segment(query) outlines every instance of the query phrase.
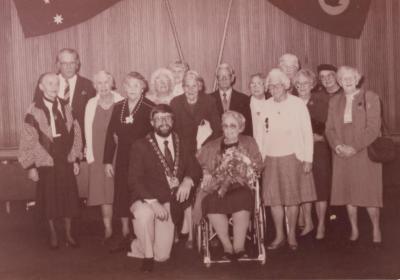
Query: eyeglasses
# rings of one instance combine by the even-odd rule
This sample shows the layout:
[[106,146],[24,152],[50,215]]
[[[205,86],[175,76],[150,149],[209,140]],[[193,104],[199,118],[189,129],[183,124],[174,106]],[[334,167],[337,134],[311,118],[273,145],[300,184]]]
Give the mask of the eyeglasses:
[[280,84],[272,84],[268,85],[268,89],[270,90],[281,89],[284,87],[283,85],[279,83]]
[[334,73],[330,73],[325,75],[320,75],[319,78],[321,81],[326,80],[327,80],[331,79],[335,77],[335,74]]
[[233,129],[237,129],[238,127],[238,125],[233,123],[229,123],[231,124],[222,124],[222,128],[225,129],[229,129],[227,128]]
[[74,62],[60,62],[61,66],[66,67],[75,66],[77,64],[74,60]]
[[295,83],[295,87],[298,88],[307,87],[311,85],[311,83],[309,82],[301,82],[301,83],[299,82],[297,83]]
[[217,79],[218,81],[231,80],[231,76],[217,76]]

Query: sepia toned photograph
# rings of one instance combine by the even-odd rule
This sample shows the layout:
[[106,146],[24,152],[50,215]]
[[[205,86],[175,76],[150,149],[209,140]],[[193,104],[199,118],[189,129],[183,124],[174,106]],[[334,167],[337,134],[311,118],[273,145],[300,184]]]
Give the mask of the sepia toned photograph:
[[400,95],[400,0],[0,0],[0,218],[0,280],[205,279],[400,279]]

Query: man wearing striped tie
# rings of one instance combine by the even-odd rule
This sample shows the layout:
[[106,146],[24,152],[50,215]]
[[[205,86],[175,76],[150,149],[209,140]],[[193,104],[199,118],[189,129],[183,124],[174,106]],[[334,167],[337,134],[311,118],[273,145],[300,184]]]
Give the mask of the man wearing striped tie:
[[95,90],[90,80],[79,75],[78,73],[80,66],[80,60],[78,52],[75,49],[65,48],[59,51],[56,60],[56,65],[58,69],[58,74],[60,81],[60,87],[58,96],[72,107],[72,113],[74,118],[77,119],[81,129],[83,137],[83,141],[84,147],[86,142],[84,132],[84,116],[86,105],[89,99],[95,96]]
[[228,63],[223,63],[218,66],[216,70],[216,76],[218,87],[218,89],[214,92],[210,94],[215,98],[217,107],[221,117],[224,112],[231,110],[236,111],[240,113],[244,116],[246,121],[244,130],[243,134],[247,135],[252,136],[252,127],[250,107],[250,98],[249,96],[234,89],[232,87],[235,81],[235,74],[233,69]]
[[[58,70],[59,82],[60,86],[59,88],[58,97],[63,100],[72,107],[72,112],[73,118],[77,120],[80,126],[83,144],[82,148],[83,148],[82,152],[85,155],[86,140],[84,131],[84,119],[85,111],[88,100],[96,95],[96,92],[91,81],[88,79],[83,77],[78,74],[80,66],[80,60],[78,52],[75,49],[65,48],[59,51],[56,60],[56,66]],[[88,166],[86,162],[86,158],[84,155],[83,161],[80,165],[80,171],[77,177],[78,189],[80,197],[88,197],[88,186],[89,182],[88,171]]]

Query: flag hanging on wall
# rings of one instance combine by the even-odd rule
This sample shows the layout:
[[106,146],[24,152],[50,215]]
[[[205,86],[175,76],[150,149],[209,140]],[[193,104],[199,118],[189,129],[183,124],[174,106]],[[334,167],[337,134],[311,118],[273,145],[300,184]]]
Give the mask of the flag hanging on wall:
[[14,1],[23,30],[26,37],[32,37],[46,34],[64,29],[72,26],[87,20],[108,8],[121,0],[14,0]]
[[268,0],[274,5],[289,15],[304,23],[324,31],[345,37],[356,38],[360,37],[366,20],[370,4],[370,0]]

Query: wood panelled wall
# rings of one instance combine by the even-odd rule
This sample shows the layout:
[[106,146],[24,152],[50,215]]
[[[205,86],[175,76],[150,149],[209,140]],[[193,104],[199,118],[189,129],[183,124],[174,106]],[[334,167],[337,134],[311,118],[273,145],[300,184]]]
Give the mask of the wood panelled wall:
[[[98,70],[105,69],[111,72],[119,85],[125,73],[132,70],[137,70],[149,78],[152,71],[178,58],[178,53],[175,45],[166,7],[163,0],[124,0],[86,22],[63,31],[29,39],[24,38],[13,0],[0,0],[0,7],[0,92],[1,96],[0,109],[0,147],[10,147],[18,145],[19,135],[24,113],[32,98],[34,86],[40,73],[55,69],[55,57],[59,48],[72,47],[79,51],[82,63],[81,74],[90,77]],[[300,23],[273,6],[266,0],[233,0],[232,11],[222,60],[229,63],[236,69],[237,77],[236,88],[246,92],[250,74],[257,72],[266,72],[277,64],[278,57],[286,52],[291,52],[299,56],[303,66],[315,69],[319,63],[347,64],[358,67],[366,78],[366,86],[376,91],[382,98],[385,110],[385,115],[392,133],[400,133],[400,99],[397,93],[400,86],[400,3],[396,0],[373,0],[362,37],[358,40],[345,38],[329,34]],[[207,87],[211,90],[229,0],[170,0],[183,52],[192,69],[199,71],[205,79]]]

